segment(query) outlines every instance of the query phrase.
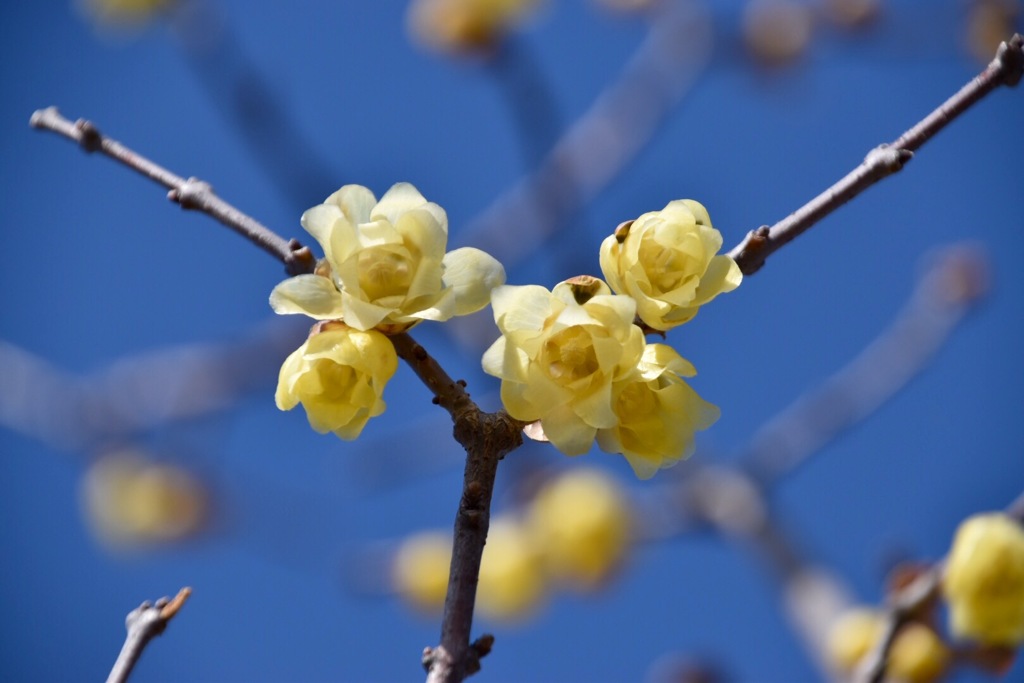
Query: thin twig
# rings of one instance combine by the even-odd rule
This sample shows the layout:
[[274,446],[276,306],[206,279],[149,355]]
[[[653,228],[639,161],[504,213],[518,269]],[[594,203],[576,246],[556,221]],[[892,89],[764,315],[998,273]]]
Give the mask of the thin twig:
[[293,275],[312,272],[316,262],[311,251],[295,240],[285,240],[265,226],[218,197],[208,183],[193,177],[186,179],[179,176],[104,135],[90,122],[83,119],[72,122],[62,116],[55,106],[36,111],[31,117],[30,126],[54,132],[76,142],[87,152],[100,152],[149,178],[169,190],[168,199],[179,204],[183,209],[203,212],[240,234],[285,264],[287,272]]
[[126,622],[127,636],[121,651],[107,679],[107,683],[125,683],[146,646],[154,637],[163,633],[169,622],[178,612],[191,594],[191,588],[184,586],[172,600],[166,597],[158,599],[154,605],[146,601],[127,615]]
[[893,142],[871,150],[860,165],[831,187],[790,215],[769,228],[765,226],[751,232],[727,254],[738,263],[747,276],[759,270],[769,256],[847,202],[880,180],[902,169],[903,165],[912,158],[914,152],[971,106],[1001,85],[1013,87],[1019,82],[1024,71],[1024,38],[1017,33],[1007,42],[1001,44],[994,59],[987,68],[939,107]]

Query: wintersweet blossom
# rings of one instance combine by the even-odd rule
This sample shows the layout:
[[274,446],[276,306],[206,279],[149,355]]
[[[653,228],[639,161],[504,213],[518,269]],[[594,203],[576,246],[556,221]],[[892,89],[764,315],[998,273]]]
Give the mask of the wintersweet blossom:
[[603,242],[600,251],[600,264],[605,277],[615,293],[628,295],[636,299],[638,315],[645,324],[657,330],[667,330],[691,320],[700,307],[722,293],[735,289],[743,278],[737,263],[726,255],[716,255],[722,245],[722,236],[712,225],[706,209],[694,200],[675,200],[660,211],[646,213],[630,223],[625,223]]
[[974,515],[961,524],[957,531],[947,560],[942,589],[949,604],[951,632],[986,644],[1012,647],[1024,643],[1024,532],[1019,523],[1003,513]]
[[[895,680],[907,683],[933,683],[941,678],[947,671],[952,659],[949,649],[932,628],[924,623],[912,621],[900,629],[890,649],[886,673]],[[886,618],[880,610],[863,607],[857,607],[844,613],[830,628],[826,644],[826,654],[833,669],[842,674],[852,673],[873,649],[884,635]]]
[[527,516],[528,523],[542,550],[547,572],[567,586],[581,590],[591,590],[600,586],[622,562],[630,546],[631,511],[627,497],[614,479],[600,470],[588,468],[575,468],[545,483],[530,503]]
[[604,451],[622,453],[639,478],[648,479],[661,469],[675,464],[693,453],[695,432],[709,428],[720,416],[719,409],[701,398],[682,378],[694,376],[696,372],[693,366],[668,345],[650,344],[645,347],[636,375],[612,384],[612,407],[617,419],[614,425],[597,431],[597,442]]
[[492,293],[492,305],[496,322],[502,335],[484,354],[482,364],[486,373],[502,378],[501,397],[506,410],[514,418],[530,422],[540,420],[544,434],[559,450],[569,455],[583,454],[590,449],[598,430],[615,427],[619,419],[612,407],[612,383],[635,373],[644,347],[643,332],[632,323],[635,316],[635,303],[631,298],[612,295],[605,282],[585,276],[560,283],[551,291],[538,285],[496,287]]
[[441,321],[480,310],[487,305],[491,288],[503,283],[506,275],[500,263],[484,252],[474,248],[461,248],[447,253],[447,215],[441,207],[425,199],[410,183],[397,183],[378,201],[370,190],[360,185],[345,185],[323,203],[303,213],[301,224],[322,246],[325,256],[315,274],[300,275],[281,282],[272,292],[269,303],[280,314],[304,314],[319,320],[343,319],[348,326],[361,330],[377,329],[389,333],[402,331],[424,320]]
[[381,393],[397,368],[397,355],[391,341],[379,332],[353,329],[340,322],[332,322],[323,325],[301,346],[286,359],[281,369],[275,399],[280,410],[290,410],[302,402],[312,429],[320,433],[333,432],[342,439],[351,440],[358,437],[369,418],[379,415],[387,408]]
[[166,9],[174,4],[175,0],[80,0],[82,5],[98,20],[105,23],[138,24],[148,21],[156,13]]
[[479,50],[489,48],[505,33],[520,23],[538,5],[538,0],[413,0],[409,8],[408,22],[411,32],[425,44],[436,49],[453,52]]

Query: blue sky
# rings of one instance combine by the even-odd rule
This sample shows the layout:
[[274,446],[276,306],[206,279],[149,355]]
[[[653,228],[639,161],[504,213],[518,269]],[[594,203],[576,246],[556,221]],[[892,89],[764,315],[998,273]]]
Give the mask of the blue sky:
[[[394,182],[409,181],[448,211],[453,245],[470,221],[524,174],[528,160],[498,76],[479,62],[447,60],[409,42],[402,3],[215,3],[233,39],[319,160],[267,168],[226,110],[222,74],[186,56],[178,39],[161,23],[133,36],[100,37],[66,0],[49,0],[0,8],[0,239],[3,245],[1,337],[70,373],[93,377],[121,358],[180,344],[235,342],[269,322],[300,338],[302,323],[273,322],[266,296],[283,275],[279,264],[206,217],[181,211],[147,180],[26,125],[33,110],[55,104],[179,173],[204,178],[226,199],[286,236],[303,238],[298,215],[344,183],[360,183],[381,195]],[[105,676],[121,644],[124,613],[141,602],[193,585],[194,596],[165,635],[147,650],[133,681],[409,680],[419,678],[419,652],[438,639],[438,620],[417,616],[396,600],[356,594],[346,580],[376,542],[451,523],[461,481],[456,445],[443,440],[447,417],[405,367],[387,389],[388,410],[353,444],[311,432],[300,412],[279,413],[272,402],[275,362],[252,369],[254,390],[221,414],[145,430],[131,441],[197,472],[216,491],[215,518],[206,534],[186,544],[114,554],[92,536],[81,514],[78,488],[94,449],[61,448],[15,429],[0,428],[1,674],[7,680],[92,680]],[[1024,144],[1020,88],[999,90],[923,148],[903,172],[872,189],[770,259],[765,268],[668,338],[700,371],[692,386],[723,410],[720,422],[699,437],[698,460],[727,463],[765,420],[843,365],[886,327],[912,291],[923,257],[943,245],[970,240],[991,259],[992,292],[906,390],[779,483],[771,498],[779,520],[807,553],[839,574],[862,601],[879,601],[884,570],[894,556],[935,559],[944,554],[956,524],[970,513],[1003,507],[1023,489],[1024,327],[1024,198],[1018,173]],[[712,2],[715,44],[708,64],[636,158],[541,253],[508,267],[509,283],[552,285],[582,269],[596,274],[598,245],[618,223],[682,197],[700,200],[731,247],[750,229],[782,218],[852,168],[875,145],[895,138],[971,78],[980,67],[960,50],[963,2],[892,2],[882,23],[866,35],[821,28],[803,64],[773,73],[752,64],[737,44],[739,2]],[[596,597],[557,596],[529,623],[477,623],[499,638],[480,681],[639,681],[654,661],[671,652],[707,654],[741,681],[815,680],[816,674],[782,616],[777,586],[755,556],[712,535],[690,535],[638,549],[621,575]],[[548,82],[558,130],[585,112],[644,39],[644,24],[598,11],[591,2],[552,2],[520,33],[519,44]],[[580,462],[543,448],[510,455],[499,472],[498,509],[526,464],[604,466],[640,497],[646,492],[621,459],[595,451]],[[498,382],[480,372],[476,351],[461,348],[438,326],[425,325],[414,335],[478,396],[493,396]],[[281,178],[305,178],[319,163],[323,174],[281,190]],[[406,474],[380,487],[380,472]]]

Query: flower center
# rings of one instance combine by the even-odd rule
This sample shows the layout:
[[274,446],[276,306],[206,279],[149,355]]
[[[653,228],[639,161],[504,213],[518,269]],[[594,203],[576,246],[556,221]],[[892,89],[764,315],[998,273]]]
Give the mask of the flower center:
[[353,367],[336,363],[327,359],[320,359],[317,363],[316,373],[321,383],[321,389],[319,395],[323,400],[331,402],[342,402],[348,400],[355,378]]
[[599,365],[590,335],[579,326],[572,326],[554,335],[545,343],[544,354],[549,376],[557,382],[564,385],[586,377],[598,370]]
[[652,284],[661,292],[667,292],[678,288],[684,279],[692,274],[695,269],[695,259],[690,255],[679,250],[668,248],[653,241],[646,241],[640,246],[639,257]]
[[413,269],[406,254],[398,253],[391,248],[378,248],[366,249],[359,254],[358,261],[359,285],[369,301],[376,301],[389,296],[397,296],[404,297],[408,292],[412,281]]
[[633,417],[653,414],[658,409],[656,395],[645,382],[633,382],[623,389],[618,398],[616,409],[622,423],[630,422]]

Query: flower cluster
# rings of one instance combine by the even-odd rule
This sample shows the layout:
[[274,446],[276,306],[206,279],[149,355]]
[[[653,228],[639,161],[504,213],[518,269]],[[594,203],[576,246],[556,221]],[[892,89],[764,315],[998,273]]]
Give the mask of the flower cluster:
[[502,403],[513,418],[537,424],[526,433],[547,439],[568,456],[587,453],[595,441],[604,451],[623,454],[637,475],[643,479],[693,453],[695,432],[706,429],[719,418],[718,408],[702,400],[682,378],[696,375],[694,367],[667,344],[647,344],[637,318],[649,329],[666,330],[692,319],[701,305],[739,285],[742,275],[732,258],[716,255],[723,241],[700,203],[682,199],[620,227],[601,247],[601,265],[608,283],[585,275],[560,283],[551,291],[539,286],[501,286],[492,291],[492,308],[501,336],[483,356],[484,371],[502,379]]
[[442,208],[426,199],[409,183],[398,183],[378,201],[369,189],[358,185],[345,185],[321,204],[302,214],[301,224],[322,246],[325,256],[317,265],[316,273],[296,276],[275,286],[269,301],[278,314],[303,314],[323,322],[315,326],[309,340],[284,361],[275,398],[279,408],[287,411],[302,402],[312,427],[322,433],[330,431],[344,439],[356,439],[369,418],[380,414],[386,408],[381,393],[397,367],[397,355],[386,335],[402,332],[425,320],[441,320],[478,311],[488,304],[491,288],[504,282],[504,269],[492,256],[471,247],[447,252],[447,216]]
[[[893,679],[907,683],[933,683],[941,678],[948,670],[952,662],[952,653],[936,632],[927,623],[912,621],[900,630],[890,649],[886,671]],[[862,661],[876,646],[884,634],[886,618],[882,611],[859,606],[846,612],[832,625],[828,636],[826,652],[830,664],[838,673],[848,675],[855,671]]]
[[474,52],[485,51],[493,47],[501,37],[523,21],[536,7],[538,0],[414,0],[409,7],[408,21],[411,32],[426,45],[435,49],[448,52]]

